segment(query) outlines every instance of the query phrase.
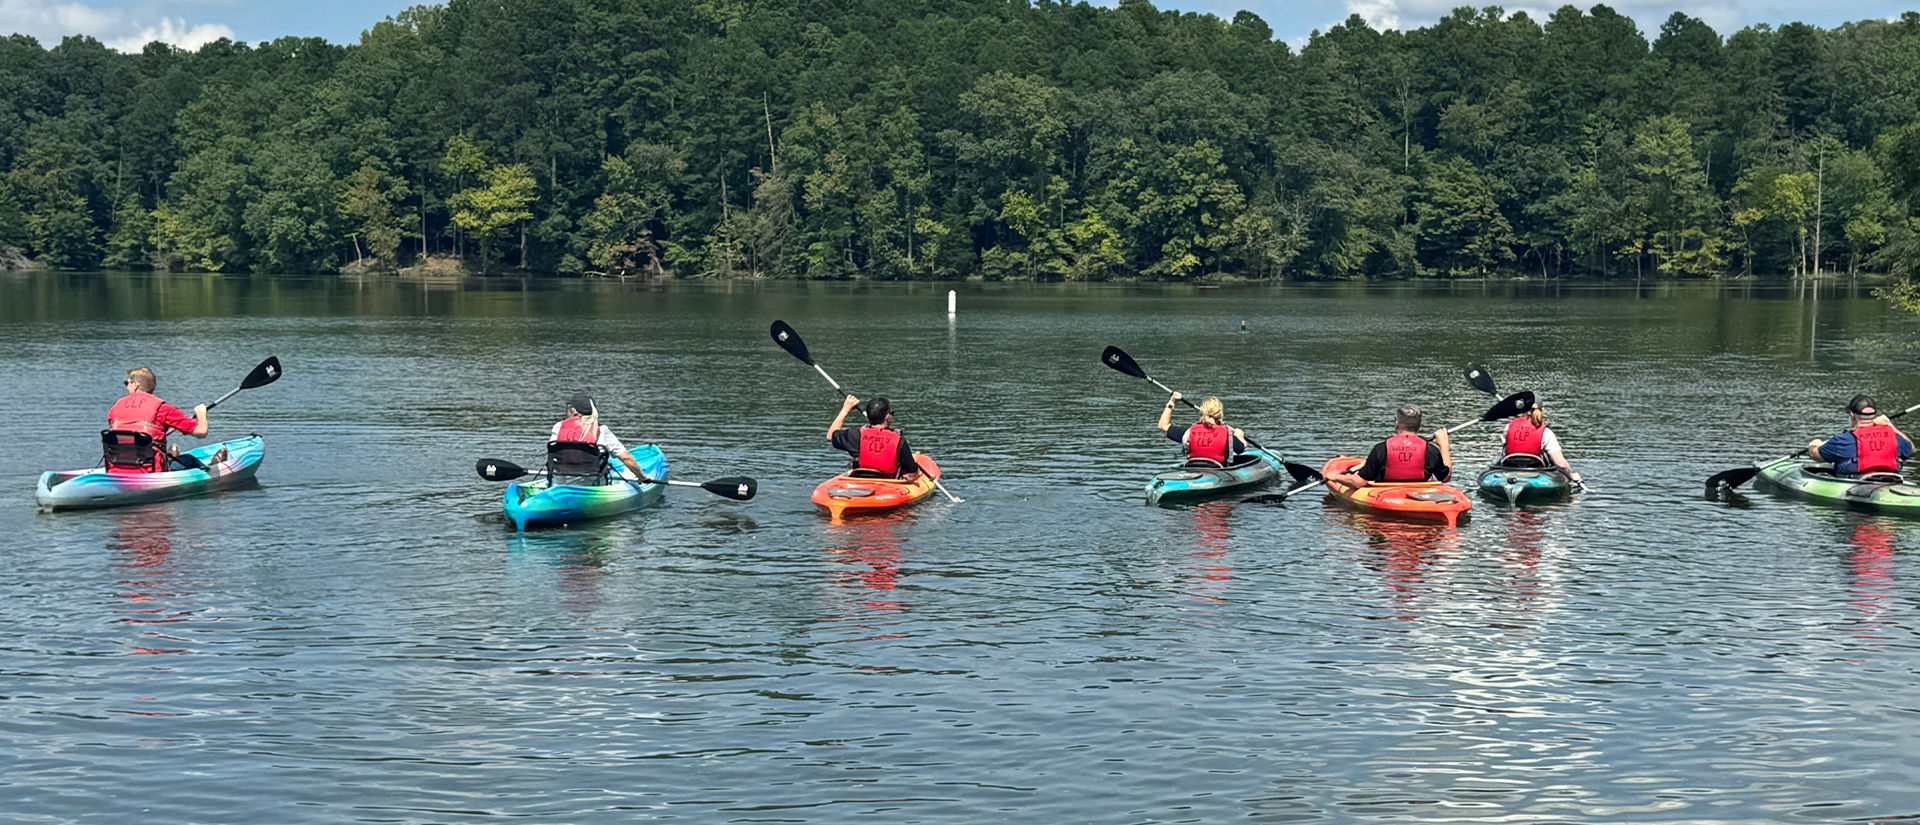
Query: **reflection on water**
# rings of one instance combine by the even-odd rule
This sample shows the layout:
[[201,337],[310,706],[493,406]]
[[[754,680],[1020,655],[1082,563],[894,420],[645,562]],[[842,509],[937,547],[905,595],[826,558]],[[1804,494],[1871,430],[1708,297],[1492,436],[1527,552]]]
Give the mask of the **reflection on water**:
[[[1186,286],[961,284],[961,312],[944,324],[946,285],[452,281],[37,275],[0,277],[0,401],[45,418],[0,450],[0,590],[0,812],[27,822],[361,822],[1232,822],[1774,823],[1885,820],[1920,815],[1916,536],[1910,523],[1750,492],[1729,503],[1700,500],[1704,476],[1804,444],[1852,392],[1920,400],[1909,349],[1855,343],[1913,339],[1920,324],[1863,297],[1759,285],[1348,285],[1194,289]],[[1140,507],[1140,489],[1172,449],[1148,424],[1165,396],[1098,364],[1104,345],[1122,346],[1183,392],[1218,395],[1257,439],[1309,464],[1365,442],[1409,399],[1446,422],[1479,414],[1487,400],[1459,381],[1461,364],[1488,363],[1507,385],[1553,387],[1555,422],[1577,466],[1606,491],[1549,507],[1487,507],[1458,530],[1327,507],[1306,494],[1285,506]],[[97,456],[98,418],[130,363],[154,363],[169,401],[205,401],[270,352],[287,361],[289,378],[220,406],[215,434],[261,431],[269,443],[260,489],[121,512],[35,515],[27,479]],[[682,479],[755,475],[761,494],[745,504],[675,487],[658,506],[605,522],[522,535],[501,528],[499,488],[471,475],[476,456],[515,455],[544,438],[559,402],[585,385],[628,442],[660,441]],[[934,499],[894,516],[829,524],[807,498],[827,468],[820,438],[834,401],[819,379],[765,339],[774,317],[789,319],[864,394],[889,394],[965,504]],[[1459,455],[1492,455],[1500,433],[1485,426],[1458,434]]]

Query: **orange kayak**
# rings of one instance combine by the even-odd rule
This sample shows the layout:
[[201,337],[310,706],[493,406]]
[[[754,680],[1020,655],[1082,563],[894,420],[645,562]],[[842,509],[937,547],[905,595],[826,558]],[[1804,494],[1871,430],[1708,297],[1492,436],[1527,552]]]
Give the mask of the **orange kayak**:
[[844,474],[825,481],[815,488],[810,500],[826,510],[833,520],[838,521],[845,515],[874,514],[882,513],[920,501],[933,493],[940,471],[938,465],[926,455],[916,452],[913,459],[923,471],[903,478],[878,478]]
[[[1448,526],[1456,526],[1459,516],[1472,508],[1471,499],[1462,491],[1444,482],[1419,482],[1415,483],[1376,483],[1351,491],[1328,485],[1332,494],[1341,501],[1358,508],[1408,518],[1443,521]],[[1365,461],[1361,458],[1343,456],[1332,459],[1325,464],[1322,472],[1325,476],[1351,472]]]

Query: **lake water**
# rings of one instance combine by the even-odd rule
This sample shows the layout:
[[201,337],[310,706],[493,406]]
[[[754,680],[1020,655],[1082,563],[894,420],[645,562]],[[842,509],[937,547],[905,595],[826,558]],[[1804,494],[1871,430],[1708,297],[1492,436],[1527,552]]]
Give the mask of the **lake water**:
[[[1700,479],[1836,431],[1855,391],[1894,407],[1920,402],[1915,320],[1843,288],[1816,295],[1789,287],[1478,285],[1192,288],[961,285],[958,316],[945,315],[947,285],[683,284],[32,274],[0,278],[0,402],[20,416],[0,465],[0,821],[29,823],[1226,822],[1804,823],[1920,817],[1919,523],[1816,507],[1757,491],[1732,502],[1704,501]],[[1504,392],[1535,389],[1593,490],[1566,504],[1520,510],[1481,502],[1461,530],[1373,520],[1304,494],[1285,506],[1143,507],[1143,482],[1177,455],[1152,427],[1165,396],[1098,363],[1106,344],[1120,345],[1176,390],[1224,397],[1230,421],[1305,464],[1367,448],[1408,400],[1442,424],[1471,420],[1491,402],[1460,380],[1463,364],[1487,362]],[[267,354],[281,357],[287,377],[214,410],[214,437],[260,432],[269,446],[256,489],[121,511],[36,514],[30,490],[37,472],[94,463],[99,428],[129,366],[153,365],[164,397],[184,406],[218,397]],[[500,517],[499,489],[471,471],[481,455],[533,464],[569,393],[595,393],[605,420],[628,443],[660,442],[679,480],[754,475],[761,495],[743,504],[676,487],[661,507],[592,526],[515,535]],[[841,466],[824,442],[837,399],[817,374],[772,345],[766,326],[778,317],[800,329],[821,365],[853,390],[892,396],[899,423],[965,503],[934,500],[896,518],[830,525],[807,500],[812,486]],[[1461,464],[1492,458],[1497,431],[1485,426],[1456,437]]]

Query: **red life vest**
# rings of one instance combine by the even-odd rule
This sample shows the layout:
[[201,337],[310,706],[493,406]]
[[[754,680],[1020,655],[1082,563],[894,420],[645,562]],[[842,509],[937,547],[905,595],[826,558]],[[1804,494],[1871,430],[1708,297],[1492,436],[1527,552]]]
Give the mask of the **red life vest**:
[[1398,434],[1386,440],[1386,459],[1382,479],[1386,482],[1421,482],[1427,479],[1426,461],[1428,442],[1414,434]]
[[580,442],[592,444],[598,444],[598,427],[589,428],[581,417],[568,417],[560,425],[554,441],[573,442]]
[[883,473],[890,477],[898,477],[899,473],[898,450],[901,440],[899,432],[887,428],[870,426],[863,426],[860,431],[860,447],[857,462],[857,467]]
[[1542,453],[1545,425],[1536,425],[1530,416],[1521,416],[1513,419],[1506,428],[1504,451],[1506,455],[1538,455]]
[[1231,429],[1223,425],[1216,424],[1196,423],[1188,428],[1185,437],[1185,445],[1189,459],[1206,459],[1214,461],[1224,466],[1228,460],[1232,435]]
[[168,458],[165,452],[166,429],[158,423],[158,412],[163,403],[155,394],[137,392],[122,397],[107,412],[108,430],[141,433],[152,437],[154,453],[151,463],[144,466],[114,464],[107,467],[109,473],[135,473],[160,472],[165,469]]
[[1858,427],[1854,431],[1856,443],[1856,458],[1859,473],[1896,472],[1900,465],[1898,454],[1898,436],[1892,426],[1871,424]]

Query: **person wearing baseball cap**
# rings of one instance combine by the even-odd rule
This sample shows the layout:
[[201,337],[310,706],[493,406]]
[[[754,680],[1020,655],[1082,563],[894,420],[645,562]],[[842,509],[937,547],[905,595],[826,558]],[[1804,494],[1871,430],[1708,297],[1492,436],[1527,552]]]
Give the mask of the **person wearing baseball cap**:
[[1891,424],[1890,418],[1881,414],[1872,398],[1863,394],[1854,396],[1846,407],[1850,417],[1850,429],[1828,439],[1810,441],[1807,449],[1809,454],[1832,464],[1837,475],[1864,475],[1874,473],[1897,473],[1903,462],[1913,455],[1914,446],[1905,434]]
[[552,469],[557,445],[595,445],[607,456],[617,459],[633,472],[634,478],[646,478],[638,464],[616,435],[598,422],[596,404],[588,394],[577,393],[567,401],[566,418],[553,426],[549,444],[549,464]]

